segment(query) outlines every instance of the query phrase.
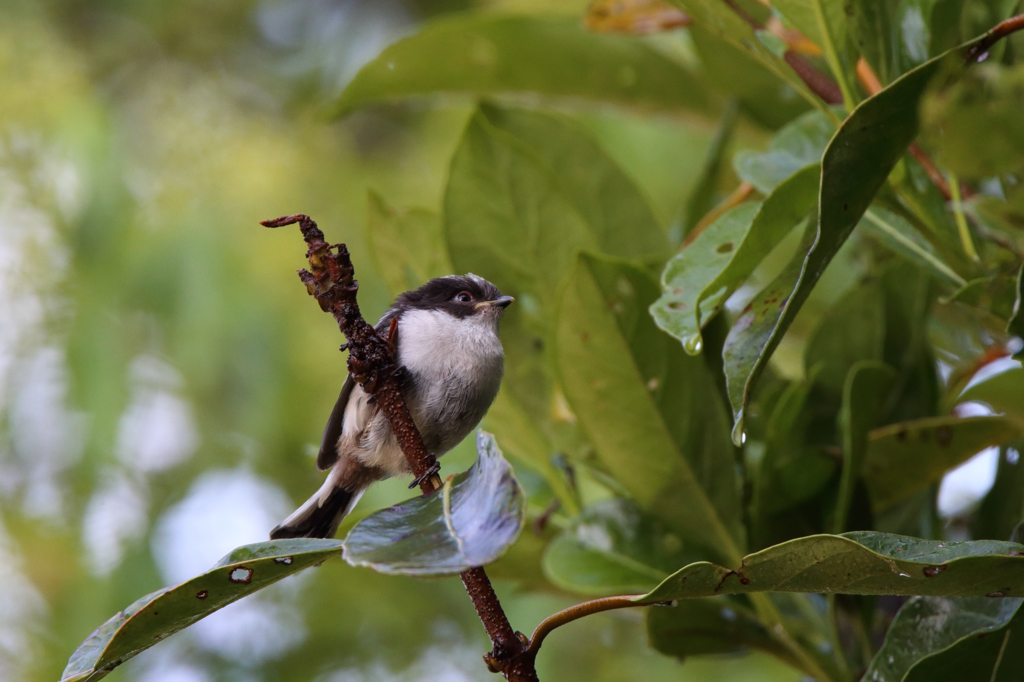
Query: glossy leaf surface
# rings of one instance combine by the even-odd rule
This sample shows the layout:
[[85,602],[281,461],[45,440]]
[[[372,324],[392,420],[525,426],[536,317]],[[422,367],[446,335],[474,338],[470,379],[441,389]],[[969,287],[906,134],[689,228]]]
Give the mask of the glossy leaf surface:
[[344,541],[343,558],[353,566],[365,566],[382,573],[421,576],[437,576],[458,574],[469,568],[488,564],[499,558],[518,537],[525,519],[525,494],[491,435],[481,431],[477,435],[478,459],[469,470],[449,478],[441,490],[428,496],[420,496],[393,507],[375,512],[355,525]]

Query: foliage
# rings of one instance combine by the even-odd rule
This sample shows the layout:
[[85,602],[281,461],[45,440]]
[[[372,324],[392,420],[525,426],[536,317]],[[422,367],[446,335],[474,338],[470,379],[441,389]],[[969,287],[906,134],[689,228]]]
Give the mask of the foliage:
[[[357,261],[369,250],[379,272],[361,290],[375,303],[444,271],[477,272],[516,298],[501,327],[507,365],[503,387],[484,424],[495,440],[480,440],[480,463],[432,497],[410,500],[357,522],[344,543],[349,561],[395,575],[452,573],[479,562],[530,591],[595,596],[630,594],[644,610],[650,644],[665,656],[701,660],[707,655],[758,650],[795,673],[821,680],[918,680],[963,670],[964,679],[1009,679],[1016,666],[1015,623],[1024,586],[1024,547],[1010,533],[1023,518],[1024,377],[1019,362],[1024,301],[1024,189],[1021,184],[1021,36],[989,46],[987,64],[964,63],[967,50],[1017,2],[780,0],[774,3],[677,0],[685,15],[647,37],[589,32],[579,17],[465,9],[427,22],[382,49],[326,107],[352,128],[382,119],[437,140],[429,182],[420,182],[411,143],[374,171],[370,182],[353,170],[332,175],[312,196],[345,186],[344,202],[367,214],[368,230],[344,233]],[[265,272],[292,267],[275,246],[245,258],[236,279],[156,245],[121,253],[131,220],[110,206],[121,188],[71,221],[74,278],[83,284],[68,347],[82,404],[99,426],[86,447],[95,477],[112,442],[120,403],[100,377],[127,364],[108,345],[103,310],[152,310],[199,401],[209,405],[252,370],[244,361],[205,358],[208,346],[247,349],[252,335],[305,349],[337,342],[310,329],[297,285],[282,278],[253,289]],[[234,592],[141,634],[129,632],[141,613],[192,588],[187,583],[144,599],[102,627],[69,666],[69,679],[111,666],[94,637],[160,638],[242,595]],[[943,526],[935,501],[942,479],[990,446],[1000,449],[995,484]],[[279,453],[314,438],[316,419],[296,416],[286,438],[267,427],[275,409],[257,407],[234,427],[277,454],[258,465],[269,476],[284,475]],[[240,332],[211,314],[195,319],[165,302],[185,290],[215,291],[251,325]],[[323,354],[272,376],[281,395],[298,395],[326,361]],[[293,328],[266,328],[259,297],[288,309]],[[139,301],[100,276],[107,269],[133,270]],[[213,220],[166,198],[158,210],[182,210],[176,224]],[[843,102],[823,101],[807,70],[831,81]],[[193,228],[186,235],[226,254],[226,237]],[[459,502],[495,523],[461,527]],[[171,260],[195,280],[168,283]],[[666,8],[636,1],[636,15]],[[313,479],[287,484],[297,498]],[[633,17],[610,27],[651,26]],[[330,236],[332,213],[315,215]],[[681,143],[699,138],[703,154]],[[430,591],[417,584],[405,599]]]

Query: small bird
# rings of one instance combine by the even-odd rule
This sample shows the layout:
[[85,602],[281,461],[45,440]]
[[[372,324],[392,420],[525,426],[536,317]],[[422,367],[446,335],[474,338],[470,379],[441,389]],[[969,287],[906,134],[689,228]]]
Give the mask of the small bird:
[[[453,448],[478,425],[496,396],[503,373],[504,354],[498,332],[501,315],[514,298],[503,295],[493,284],[474,274],[434,278],[417,289],[400,294],[375,327],[379,333],[386,334],[393,318],[398,320],[397,359],[405,374],[402,391],[427,450],[437,458]],[[366,392],[349,375],[326,425],[317,461],[319,471],[331,470],[324,484],[309,500],[271,531],[271,539],[302,537],[333,538],[342,519],[349,513],[368,486],[377,481],[411,472],[388,420]]]

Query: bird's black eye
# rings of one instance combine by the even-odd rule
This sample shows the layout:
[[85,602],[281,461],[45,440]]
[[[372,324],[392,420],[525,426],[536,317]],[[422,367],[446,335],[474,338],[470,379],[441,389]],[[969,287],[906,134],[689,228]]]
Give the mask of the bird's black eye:
[[469,293],[464,291],[457,294],[453,299],[462,303],[470,303],[474,301],[474,297]]

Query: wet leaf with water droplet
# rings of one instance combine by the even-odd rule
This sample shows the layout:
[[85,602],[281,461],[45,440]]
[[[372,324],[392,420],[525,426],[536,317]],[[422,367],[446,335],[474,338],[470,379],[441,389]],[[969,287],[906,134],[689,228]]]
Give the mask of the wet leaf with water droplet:
[[[800,171],[784,182],[761,203],[742,204],[723,215],[678,254],[669,261],[662,274],[662,296],[649,308],[658,326],[681,341],[691,355],[699,351],[701,327],[705,326],[764,258],[812,208],[816,199],[818,172],[815,166]],[[720,251],[722,244],[729,244],[731,249]]]

